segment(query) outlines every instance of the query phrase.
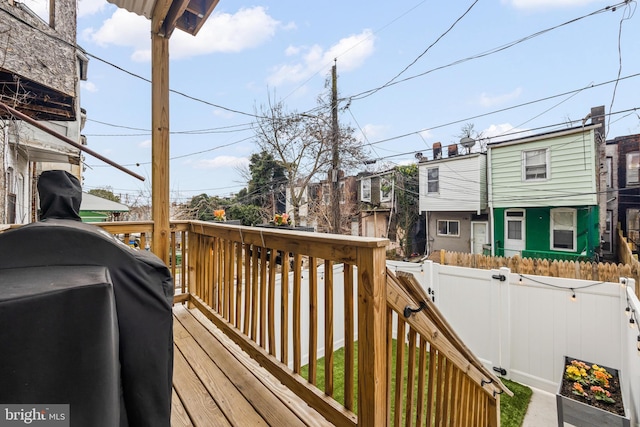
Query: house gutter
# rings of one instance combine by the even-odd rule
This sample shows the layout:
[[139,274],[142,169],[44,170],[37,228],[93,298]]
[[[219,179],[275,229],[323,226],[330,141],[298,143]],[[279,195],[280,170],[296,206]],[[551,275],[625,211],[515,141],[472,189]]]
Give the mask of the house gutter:
[[92,150],[47,127],[39,122],[28,116],[1,102],[0,101],[0,106],[19,119],[24,121],[37,128],[72,146],[128,174],[142,181],[146,181],[144,177],[120,165]]

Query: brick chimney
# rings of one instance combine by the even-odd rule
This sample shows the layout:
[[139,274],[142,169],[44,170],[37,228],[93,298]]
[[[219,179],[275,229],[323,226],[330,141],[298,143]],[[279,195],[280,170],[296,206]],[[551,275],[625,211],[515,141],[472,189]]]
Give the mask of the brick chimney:
[[450,144],[448,147],[448,157],[453,157],[458,155],[458,145],[456,144]]
[[442,157],[442,150],[441,143],[439,142],[435,142],[432,147],[433,149],[433,158],[434,160],[441,159]]

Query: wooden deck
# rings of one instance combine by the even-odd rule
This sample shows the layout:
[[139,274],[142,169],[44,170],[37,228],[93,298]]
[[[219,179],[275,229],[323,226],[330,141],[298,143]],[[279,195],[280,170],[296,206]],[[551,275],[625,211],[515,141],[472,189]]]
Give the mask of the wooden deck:
[[189,310],[180,303],[174,306],[174,363],[172,415],[171,423],[173,427],[188,426],[275,426],[279,427],[300,426],[327,426],[331,424],[272,376],[238,347],[197,310]]

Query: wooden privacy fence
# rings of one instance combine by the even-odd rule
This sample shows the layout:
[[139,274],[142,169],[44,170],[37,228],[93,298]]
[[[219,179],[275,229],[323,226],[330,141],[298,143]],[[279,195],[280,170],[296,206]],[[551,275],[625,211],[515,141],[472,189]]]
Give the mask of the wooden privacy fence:
[[636,279],[636,295],[640,295],[640,265],[636,259],[620,257],[624,263],[617,264],[613,263],[574,261],[567,261],[527,258],[515,257],[500,257],[475,254],[452,252],[441,250],[438,256],[429,258],[444,265],[484,269],[498,269],[506,266],[514,273],[576,279],[600,281],[605,282],[618,282],[621,277],[629,277]]

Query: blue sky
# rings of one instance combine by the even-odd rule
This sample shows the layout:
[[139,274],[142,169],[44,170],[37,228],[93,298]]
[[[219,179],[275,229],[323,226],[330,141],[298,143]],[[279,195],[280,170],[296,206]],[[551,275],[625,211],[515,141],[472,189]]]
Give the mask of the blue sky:
[[[451,2],[407,0],[391,2],[361,0],[312,2],[287,0],[250,2],[222,0],[196,38],[176,30],[170,41],[170,88],[198,100],[171,93],[171,144],[171,199],[180,202],[200,193],[224,196],[238,191],[247,185],[238,168],[246,167],[250,155],[257,150],[251,132],[252,113],[271,96],[284,101],[290,111],[304,112],[313,109],[336,57],[341,107],[347,106],[338,120],[353,125],[379,168],[414,161],[416,151],[429,156],[434,141],[445,146],[458,140],[462,125],[469,123],[494,141],[519,130],[537,133],[563,128],[589,114],[591,107],[603,105],[608,114],[608,138],[640,132],[640,76],[630,77],[640,73],[640,12],[636,13],[637,3],[589,0],[473,0]],[[89,118],[84,130],[90,148],[149,178],[143,183],[88,156],[84,188],[110,187],[123,196],[150,195],[151,162],[151,85],[139,77],[151,79],[149,21],[100,0],[79,0],[78,42],[91,56],[87,81],[82,83],[81,102]],[[25,0],[27,5],[38,11],[43,1]],[[370,93],[399,75],[394,84]],[[602,13],[593,13],[617,4]]]

